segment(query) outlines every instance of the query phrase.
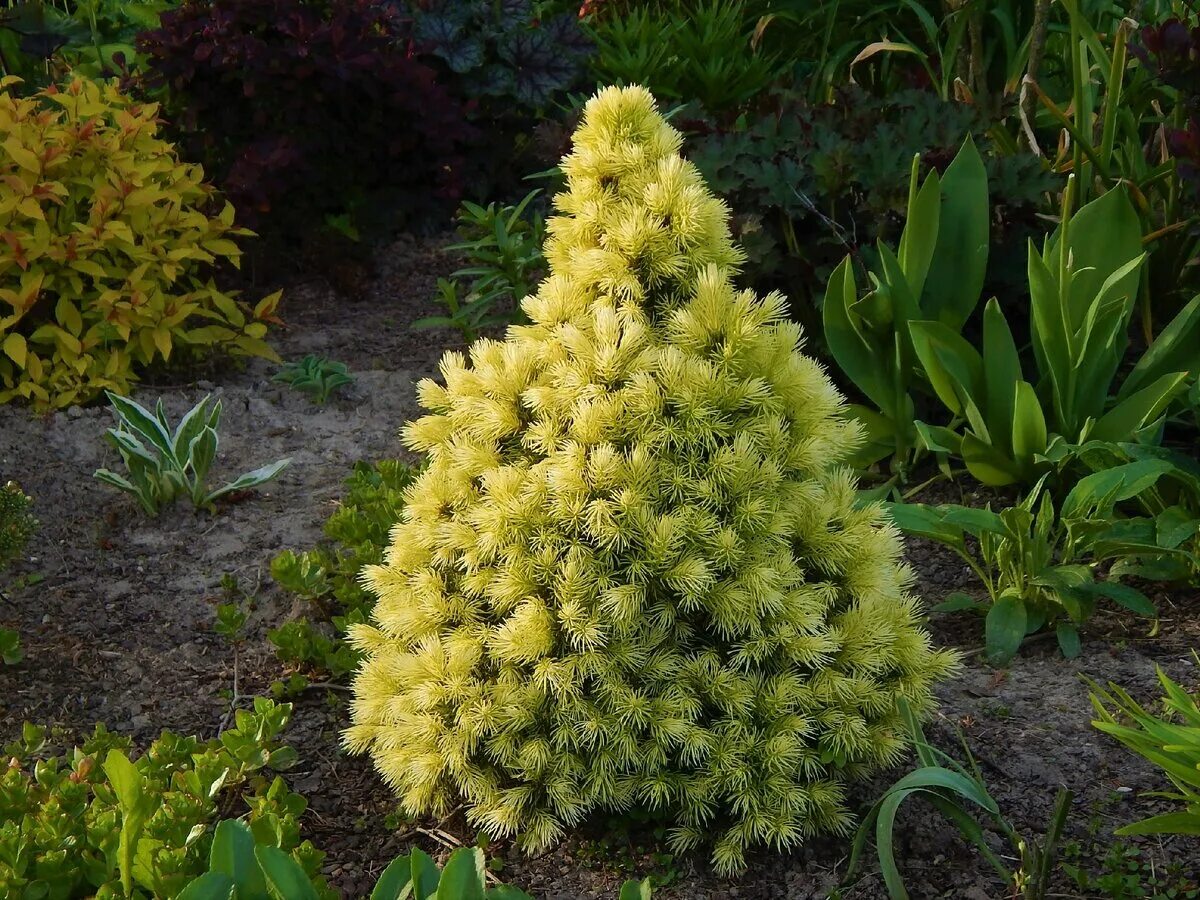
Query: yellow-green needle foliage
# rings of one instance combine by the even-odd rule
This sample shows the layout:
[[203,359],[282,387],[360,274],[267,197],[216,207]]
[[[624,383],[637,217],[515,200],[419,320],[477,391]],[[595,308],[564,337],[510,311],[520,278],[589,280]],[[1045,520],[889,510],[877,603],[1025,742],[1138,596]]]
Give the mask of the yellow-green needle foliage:
[[923,633],[897,533],[877,506],[856,510],[854,478],[839,464],[860,442],[856,427],[840,415],[843,401],[817,362],[799,353],[800,329],[785,318],[785,300],[735,290],[731,282],[743,255],[730,241],[727,207],[711,195],[644,88],[608,88],[591,100],[564,167],[568,188],[556,198],[545,249],[550,275],[522,305],[531,324],[511,327],[505,341],[483,340],[442,360],[443,384],[423,380],[419,399],[430,413],[405,427],[405,443],[428,456],[428,467],[412,486],[383,565],[366,568],[363,581],[378,597],[372,624],[354,627],[352,641],[366,656],[356,680],[350,748],[368,752],[411,813],[442,812],[463,799],[471,821],[497,836],[518,833],[529,849],[545,848],[594,809],[663,808],[677,820],[672,842],[681,849],[714,840],[717,868],[737,870],[749,845],[792,846],[815,832],[846,830],[845,780],[896,761],[906,742],[896,700],[927,708],[932,683],[955,663]]

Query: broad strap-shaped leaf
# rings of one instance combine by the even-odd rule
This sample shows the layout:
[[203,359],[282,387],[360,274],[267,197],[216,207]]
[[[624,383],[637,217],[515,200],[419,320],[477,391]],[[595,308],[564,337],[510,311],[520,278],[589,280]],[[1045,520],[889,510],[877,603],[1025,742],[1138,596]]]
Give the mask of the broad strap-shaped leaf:
[[981,482],[989,486],[998,487],[1016,483],[1025,479],[1025,474],[1012,458],[991,444],[983,441],[972,434],[964,434],[962,439],[961,454],[969,472]]
[[1028,479],[1035,471],[1037,456],[1044,454],[1047,448],[1048,436],[1047,425],[1041,404],[1032,386],[1026,381],[1017,381],[1014,387],[1013,417],[1011,423],[1011,452],[1013,460],[1017,466]]
[[1164,374],[1145,387],[1121,400],[1110,410],[1102,416],[1092,429],[1089,436],[1094,440],[1119,442],[1127,440],[1137,431],[1160,416],[1174,398],[1186,387],[1187,372]]
[[400,900],[402,893],[412,882],[412,861],[410,855],[402,855],[393,860],[381,874],[368,900]]
[[[1111,275],[1142,254],[1142,229],[1140,220],[1122,185],[1118,186],[1082,207],[1071,216],[1068,237],[1072,271],[1078,275],[1070,284],[1068,319],[1073,330],[1078,330],[1090,305]],[[1136,295],[1140,272],[1127,270],[1115,288],[1117,296],[1131,297]],[[1048,257],[1057,258],[1061,229],[1048,242]]]
[[1114,833],[1122,836],[1167,834],[1200,835],[1200,812],[1180,811],[1150,817],[1117,829]]
[[427,900],[435,895],[437,891],[441,874],[436,864],[430,857],[418,848],[414,848],[410,855],[410,878],[413,889],[412,895],[415,900]]
[[1004,441],[1003,449],[1013,451],[1010,441],[1014,430],[1014,388],[1023,378],[1019,356],[1010,328],[996,298],[991,298],[985,306],[983,317],[983,340],[984,378],[986,389],[985,412],[990,431],[994,439]]
[[120,396],[110,391],[105,393],[120,423],[158,451],[163,457],[178,466],[174,453],[170,433],[159,421],[154,414],[131,399]]
[[852,317],[851,308],[857,301],[857,289],[853,273],[851,259],[848,255],[830,276],[822,308],[825,337],[830,351],[839,367],[853,382],[879,409],[895,418],[894,395],[885,372],[881,367],[882,353],[880,348],[867,338]]
[[1169,373],[1182,371],[1193,377],[1200,375],[1200,313],[1200,295],[1196,295],[1161,332],[1137,362],[1122,384],[1118,396],[1119,400],[1127,397],[1143,386]]
[[990,211],[987,172],[970,135],[940,180],[942,203],[936,245],[921,297],[924,317],[939,321],[953,330],[962,329],[977,304],[986,273],[990,240]]
[[255,840],[248,826],[239,820],[228,819],[218,823],[210,852],[209,867],[211,871],[223,873],[231,878],[237,887],[238,900],[256,900],[268,897],[266,882],[255,855]]
[[932,388],[945,406],[955,415],[968,416],[966,398],[977,408],[985,402],[982,360],[977,350],[958,334],[938,321],[917,321],[909,324],[914,348]]
[[236,887],[232,879],[227,874],[220,872],[208,872],[191,881],[175,900],[234,900],[237,896]]
[[914,156],[910,178],[909,196],[905,223],[898,247],[897,256],[913,295],[923,307],[921,301],[925,281],[938,239],[942,194],[940,178],[936,170],[931,171],[919,189],[917,188],[919,155]]

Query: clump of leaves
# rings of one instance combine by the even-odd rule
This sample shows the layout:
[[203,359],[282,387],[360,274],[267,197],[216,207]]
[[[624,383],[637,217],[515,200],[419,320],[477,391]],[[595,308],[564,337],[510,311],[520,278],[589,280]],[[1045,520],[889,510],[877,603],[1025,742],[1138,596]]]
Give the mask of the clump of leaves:
[[328,673],[335,678],[344,677],[355,669],[360,656],[341,639],[348,627],[367,621],[376,598],[360,585],[359,575],[364,566],[381,563],[391,528],[399,521],[404,504],[404,494],[414,477],[413,469],[398,461],[386,460],[373,464],[358,462],[346,483],[348,491],[324,526],[327,543],[305,552],[284,551],[271,562],[271,574],[280,586],[306,600],[316,620],[301,618],[288,622],[268,634],[283,661]]
[[435,301],[447,307],[448,315],[422,318],[412,323],[414,328],[448,327],[457,329],[468,343],[476,339],[480,330],[522,320],[520,302],[534,290],[545,269],[542,246],[545,236],[544,217],[530,204],[540,191],[530,191],[516,206],[503,206],[494,202],[485,207],[469,202],[464,203],[458,214],[458,234],[462,240],[447,247],[446,251],[462,253],[468,265],[453,272],[449,279],[439,278]]
[[99,77],[130,72],[136,65],[137,57],[133,40],[139,31],[157,27],[160,14],[174,4],[170,0],[8,0],[6,8],[0,10],[0,51],[6,74],[22,77],[29,83],[45,86],[73,72],[91,77]]
[[458,196],[462,189],[463,150],[472,134],[459,103],[438,82],[434,70],[413,56],[408,21],[387,4],[360,0],[215,0],[205,3],[188,3],[163,15],[160,28],[139,36],[139,48],[148,55],[147,87],[165,89],[167,111],[181,146],[213,175],[246,222],[260,222],[274,234],[305,234],[350,211],[360,231]]
[[283,459],[243,474],[220,488],[210,490],[207,483],[209,470],[218,450],[221,401],[205,397],[183,416],[172,430],[161,398],[153,412],[130,399],[106,391],[117,425],[106,432],[106,438],[117,450],[126,466],[127,477],[105,469],[98,469],[93,476],[134,496],[149,515],[154,516],[181,495],[189,496],[196,508],[212,509],[217,500],[236,492],[253,489],[277,477],[290,463],[290,459]]
[[571,104],[571,93],[583,87],[593,46],[582,28],[576,10],[552,9],[542,0],[427,0],[414,9],[413,38],[424,60],[438,70],[439,79],[457,97],[462,98],[469,119],[480,124],[489,138],[468,161],[477,196],[509,196],[518,190],[522,174],[531,169],[543,167],[547,158],[536,137],[539,128],[557,119],[557,108]]
[[270,770],[283,771],[296,762],[296,752],[278,740],[292,707],[258,699],[252,711],[238,710],[233,728],[208,742],[164,732],[139,759],[129,757],[130,742],[98,725],[93,736],[65,756],[47,754],[46,729],[26,724],[21,741],[4,749],[11,762],[0,779],[0,895],[7,897],[174,897],[204,869],[213,841],[213,826],[230,813],[243,813],[256,840],[286,853],[298,863],[326,897],[330,895],[319,876],[323,855],[299,836],[299,819],[307,803]]
[[696,101],[705,110],[712,114],[735,113],[744,103],[762,95],[791,68],[788,58],[764,53],[755,39],[758,16],[741,0],[676,0],[669,2],[642,5],[621,15],[602,16],[590,27],[597,49],[593,67],[602,84],[643,85],[662,99],[680,102]]
[[849,252],[860,267],[874,261],[874,247],[879,240],[895,245],[905,218],[911,160],[919,156],[919,173],[944,172],[968,134],[981,149],[993,206],[990,265],[985,289],[1006,296],[1022,283],[1011,274],[1023,272],[1025,237],[1044,230],[1036,218],[1045,192],[1057,189],[1062,180],[1046,173],[1043,163],[1030,153],[992,154],[986,132],[989,124],[972,105],[941,101],[935,94],[916,90],[899,91],[880,98],[853,87],[843,89],[831,104],[810,104],[795,96],[776,94],[771,111],[725,124],[710,119],[688,123],[696,135],[691,142],[693,159],[718,194],[726,198],[734,212],[734,232],[748,253],[747,277],[752,284],[788,291],[795,315],[810,325],[810,334],[821,334],[815,311],[820,295],[815,286],[824,285],[836,264]]
[[30,511],[32,500],[15,482],[9,481],[0,488],[0,570],[14,560],[21,552],[38,525]]
[[[31,498],[24,493],[16,483],[10,481],[0,488],[0,571],[19,556],[38,524],[30,512]],[[19,635],[16,631],[0,627],[0,661],[7,665],[16,665],[23,657]]]
[[286,384],[298,391],[307,395],[317,404],[324,405],[334,391],[344,386],[352,384],[356,381],[344,363],[330,360],[325,357],[309,354],[298,361],[285,364],[272,379],[274,382]]
[[274,316],[279,293],[263,298],[252,310],[215,285],[211,277],[215,264],[238,265],[242,253],[234,239],[250,233],[233,227],[234,209],[228,204],[214,205],[214,189],[204,181],[200,167],[181,162],[173,146],[159,136],[158,106],[138,103],[114,85],[78,77],[65,84],[19,99],[16,78],[0,79],[0,219],[0,403],[19,398],[40,407],[62,407],[88,401],[107,388],[126,394],[141,369],[153,364],[216,350],[278,359],[263,339]]
[[533,116],[581,85],[592,46],[577,17],[566,12],[542,16],[532,0],[435,0],[414,12],[414,39],[450,71],[448,81],[457,92],[475,102],[482,117],[496,113]]
[[1053,626],[1063,655],[1073,657],[1080,653],[1079,627],[1092,615],[1097,599],[1107,599],[1140,615],[1154,617],[1156,608],[1140,590],[1118,581],[1111,570],[1102,574],[1099,564],[1143,551],[1138,542],[1123,530],[1114,514],[1115,505],[1143,492],[1169,471],[1169,464],[1156,460],[1142,460],[1087,475],[1068,493],[1057,513],[1044,476],[1021,502],[1000,512],[957,505],[892,504],[889,508],[898,527],[910,534],[936,541],[951,549],[970,566],[987,590],[987,600],[982,602],[960,591],[949,595],[936,611],[974,610],[986,615],[986,652],[991,663],[1002,664],[1015,656],[1026,636]]

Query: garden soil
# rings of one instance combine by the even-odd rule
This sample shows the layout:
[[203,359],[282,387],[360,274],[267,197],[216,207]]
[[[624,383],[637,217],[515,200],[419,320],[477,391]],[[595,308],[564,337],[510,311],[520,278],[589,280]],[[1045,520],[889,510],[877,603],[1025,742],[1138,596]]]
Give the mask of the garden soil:
[[[214,517],[180,504],[154,520],[143,516],[133,500],[92,479],[93,470],[120,462],[102,437],[111,415],[100,406],[39,416],[14,406],[0,407],[0,483],[15,478],[33,497],[41,527],[25,559],[10,571],[0,626],[19,630],[26,659],[0,671],[0,742],[15,740],[24,720],[56,725],[60,743],[81,739],[100,721],[143,747],[164,729],[211,738],[229,721],[232,706],[246,704],[284,674],[265,636],[268,629],[307,611],[271,582],[268,564],[279,551],[313,546],[354,462],[404,455],[396,431],[416,411],[415,382],[436,373],[441,350],[461,344],[455,333],[411,330],[408,323],[430,313],[435,278],[452,268],[439,240],[406,238],[379,255],[372,278],[349,298],[314,280],[288,289],[282,311],[289,326],[274,341],[285,360],[313,352],[347,363],[359,379],[323,407],[270,380],[275,367],[259,360],[143,383],[134,397],[147,404],[162,396],[173,419],[208,393],[221,398],[224,413],[214,478],[229,477],[284,456],[293,462],[278,480],[221,508]],[[968,616],[933,616],[935,639],[967,651],[963,673],[940,686],[941,712],[927,727],[936,744],[962,758],[962,734],[1000,808],[1018,832],[1033,840],[1044,832],[1060,785],[1075,793],[1066,832],[1066,854],[1103,855],[1117,826],[1163,809],[1138,794],[1165,786],[1154,770],[1092,727],[1086,678],[1119,682],[1142,701],[1156,698],[1155,664],[1192,686],[1200,680],[1189,649],[1200,645],[1200,597],[1160,592],[1158,626],[1125,616],[1100,615],[1085,633],[1083,655],[1067,662],[1049,641],[1034,641],[1006,671],[981,662],[982,623]],[[599,818],[552,852],[530,859],[504,843],[487,847],[501,878],[545,898],[614,898],[623,878],[654,873],[666,882],[656,898],[825,898],[845,871],[848,840],[819,839],[792,853],[755,852],[743,877],[716,878],[703,856],[671,856],[654,823]],[[347,720],[345,685],[311,687],[300,695],[286,737],[301,759],[287,778],[308,800],[305,833],[327,853],[327,876],[348,897],[365,897],[385,863],[414,843],[437,855],[477,837],[458,814],[444,821],[406,821],[367,760],[345,755],[338,737]],[[913,897],[988,900],[1010,895],[992,870],[927,803],[908,801],[897,823],[897,856]],[[939,548],[912,541],[908,551],[922,594],[934,602],[952,590],[975,590],[965,565]],[[226,574],[255,598],[245,641],[236,648],[212,629]],[[1134,843],[1148,867],[1167,864],[1200,879],[1200,840],[1177,838]],[[886,897],[873,857],[844,898]],[[860,810],[903,771],[855,787],[851,800]],[[1095,897],[1059,875],[1056,897]],[[1011,859],[1014,849],[994,832],[993,847]]]

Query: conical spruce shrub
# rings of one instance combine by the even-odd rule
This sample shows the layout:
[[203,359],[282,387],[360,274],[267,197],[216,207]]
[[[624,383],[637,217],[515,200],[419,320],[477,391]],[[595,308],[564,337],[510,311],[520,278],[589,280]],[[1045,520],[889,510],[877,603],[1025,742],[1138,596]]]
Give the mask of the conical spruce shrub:
[[568,181],[547,228],[548,277],[522,305],[532,323],[443,358],[444,385],[425,379],[418,392],[428,415],[406,425],[405,443],[428,456],[428,467],[411,488],[384,564],[364,571],[365,584],[379,596],[372,624],[355,627],[352,641],[366,656],[355,680],[350,748],[368,752],[410,813],[442,812],[463,800],[470,820],[496,836],[518,834],[529,849],[545,848],[594,809],[663,808],[675,818],[672,842],[680,849],[715,840],[714,862],[722,872],[741,868],[747,846],[792,846],[811,834],[846,829],[845,781],[896,761],[905,745],[896,699],[927,708],[932,683],[955,664],[951,654],[934,651],[922,629],[897,533],[876,506],[856,509],[854,478],[840,463],[860,440],[854,425],[839,415],[843,401],[819,364],[799,352],[801,336],[778,294],[761,299],[730,284],[743,255],[730,241],[727,210],[679,153],[682,137],[661,118],[647,90],[608,88],[591,100],[563,168]]

